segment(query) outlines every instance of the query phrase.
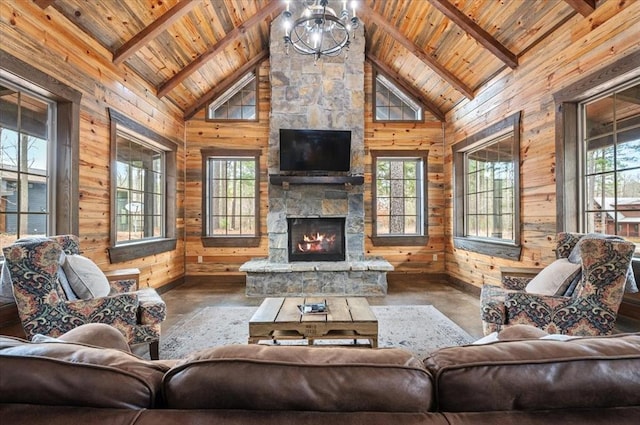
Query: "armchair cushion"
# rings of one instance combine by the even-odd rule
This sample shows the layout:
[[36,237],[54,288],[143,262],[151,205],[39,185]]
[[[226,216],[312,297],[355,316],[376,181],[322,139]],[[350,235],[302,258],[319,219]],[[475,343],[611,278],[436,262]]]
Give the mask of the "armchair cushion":
[[562,258],[555,261],[545,268],[528,283],[525,289],[526,292],[547,295],[563,295],[574,278],[580,272],[581,268],[580,264],[571,263],[567,258]]
[[104,297],[110,294],[110,285],[106,277],[93,261],[81,255],[73,254],[75,255],[66,255],[65,261],[62,267],[70,286],[78,297],[85,300],[95,298]]

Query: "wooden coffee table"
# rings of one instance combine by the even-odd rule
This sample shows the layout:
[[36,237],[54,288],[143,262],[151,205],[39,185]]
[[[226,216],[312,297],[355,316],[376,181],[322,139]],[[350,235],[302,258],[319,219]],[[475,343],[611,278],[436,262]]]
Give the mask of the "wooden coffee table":
[[[266,298],[249,321],[249,343],[257,343],[261,340],[307,340],[308,345],[313,345],[316,339],[353,339],[355,344],[376,348],[378,343],[378,322],[365,297],[281,297],[279,298]],[[298,308],[298,304],[323,302],[326,301],[328,308],[328,314],[301,314]],[[358,339],[368,340],[370,344],[357,344]]]

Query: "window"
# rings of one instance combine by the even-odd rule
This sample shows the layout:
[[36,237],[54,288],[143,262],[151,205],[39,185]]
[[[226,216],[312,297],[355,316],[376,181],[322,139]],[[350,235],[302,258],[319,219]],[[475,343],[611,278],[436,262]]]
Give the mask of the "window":
[[116,193],[116,207],[115,211],[117,231],[116,244],[119,244],[164,236],[164,178],[165,160],[164,151],[138,136],[122,130],[117,130]]
[[465,180],[465,222],[464,237],[493,238],[514,243],[514,174],[513,151],[513,132],[509,130],[506,134],[491,139],[477,148],[464,152]]
[[582,207],[582,229],[586,232],[616,234],[636,242],[640,242],[632,225],[640,223],[640,77],[622,86],[580,103],[579,110],[581,145],[581,161],[582,177],[581,181]]
[[207,120],[214,121],[222,120],[229,121],[257,121],[257,84],[256,71],[252,71],[240,79],[216,99],[207,106]]
[[392,82],[383,75],[376,73],[375,80],[374,106],[375,112],[375,121],[423,121],[423,110],[421,105],[401,90]]
[[373,211],[373,245],[424,245],[427,241],[426,178],[427,157],[428,151],[413,151],[409,152],[395,151],[372,151],[373,167],[373,199],[375,207]]
[[51,228],[53,188],[51,183],[54,164],[54,129],[55,103],[47,99],[4,82],[0,81],[0,210],[3,214],[0,224],[1,233],[16,239],[27,236],[47,236]]
[[207,149],[202,151],[204,176],[203,187],[203,206],[205,221],[203,228],[203,246],[258,246],[260,241],[259,216],[259,162],[260,150],[233,150]]
[[110,259],[112,263],[125,261],[175,249],[175,192],[176,144],[136,123],[115,111],[110,109],[111,125],[112,182],[112,202]]
[[458,248],[506,258],[519,259],[520,254],[519,227],[519,165],[520,112],[458,143],[453,147],[455,183],[454,192],[454,208],[455,212],[454,229],[454,245]]
[[634,227],[639,221],[640,177],[640,107],[640,69],[637,65],[640,60],[640,52],[634,52],[554,93],[557,114],[556,119],[556,179],[558,231],[579,232],[598,232],[617,233],[627,239],[636,243],[636,258],[640,253],[640,241]]
[[10,55],[0,50],[0,249],[23,237],[78,233],[78,182],[79,108],[81,93]]

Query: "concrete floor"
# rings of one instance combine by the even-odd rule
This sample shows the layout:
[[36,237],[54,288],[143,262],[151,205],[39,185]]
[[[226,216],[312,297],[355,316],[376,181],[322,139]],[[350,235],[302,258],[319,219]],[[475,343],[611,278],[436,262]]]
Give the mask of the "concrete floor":
[[[483,337],[480,315],[480,308],[479,297],[462,291],[442,281],[426,278],[422,280],[414,279],[389,278],[388,293],[385,297],[367,297],[370,305],[432,305],[474,337],[479,338]],[[259,306],[263,298],[245,296],[245,284],[235,283],[226,283],[196,284],[186,283],[163,294],[162,297],[167,304],[168,316],[163,325],[163,334],[169,334],[177,322],[201,308],[207,306]],[[618,317],[615,332],[640,332],[640,321],[635,321],[622,317]]]

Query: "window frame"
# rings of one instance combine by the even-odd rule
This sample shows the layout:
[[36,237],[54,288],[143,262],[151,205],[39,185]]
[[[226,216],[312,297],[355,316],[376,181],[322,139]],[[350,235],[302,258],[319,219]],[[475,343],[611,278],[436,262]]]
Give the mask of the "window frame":
[[[259,247],[261,240],[260,215],[260,182],[261,173],[260,162],[261,150],[257,149],[237,149],[208,148],[201,149],[202,167],[202,217],[201,242],[204,247]],[[255,225],[256,233],[252,236],[241,235],[237,236],[215,236],[208,234],[207,223],[209,219],[210,208],[209,203],[209,169],[208,164],[211,157],[245,158],[253,157],[256,165],[255,186]]]
[[556,200],[557,232],[581,232],[581,182],[582,174],[576,161],[580,154],[579,119],[579,104],[583,101],[640,76],[640,68],[636,67],[640,60],[640,51],[631,54],[569,85],[553,94],[556,113],[555,119],[556,125],[555,143],[556,157]]
[[[256,66],[255,68],[241,76],[219,95],[215,98],[207,102],[205,106],[205,122],[225,122],[229,123],[238,122],[259,122],[259,67]],[[210,109],[211,105],[219,102],[221,98],[226,97],[220,106],[228,101],[239,92],[243,90],[246,86],[253,82],[255,86],[255,111],[253,119],[247,119],[237,118],[233,119],[223,118],[210,117]],[[253,78],[252,78],[244,84],[238,85],[251,74]]]
[[[640,76],[629,80],[619,85],[599,93],[598,94],[578,103],[578,141],[580,178],[578,182],[579,186],[579,208],[580,214],[578,220],[579,228],[585,233],[589,233],[595,231],[595,229],[589,229],[587,216],[589,212],[596,213],[596,209],[588,207],[587,188],[588,171],[587,168],[587,148],[585,144],[586,139],[594,140],[598,138],[590,138],[586,136],[586,127],[585,118],[588,105],[625,90],[631,87],[636,87],[640,88]],[[616,209],[611,210],[608,205],[601,205],[600,213],[614,216],[615,235],[619,235],[623,230],[624,223],[619,223],[617,218],[618,212],[623,213],[629,209]],[[625,128],[619,131],[616,126],[607,135],[600,135],[600,139],[608,135],[616,139],[616,143],[612,144],[615,153],[614,157],[618,158],[618,137],[631,128],[638,130],[638,125]],[[616,159],[613,170],[596,172],[591,173],[591,177],[595,179],[606,174],[613,176],[615,185],[620,172],[618,161]],[[613,198],[618,199],[617,192]],[[617,111],[615,109],[614,116]]]
[[[387,76],[375,69],[373,70],[372,92],[372,114],[373,122],[386,123],[421,123],[425,122],[425,108],[423,104],[400,87],[399,87]],[[378,76],[381,76],[391,84],[392,84],[396,91],[400,92],[405,97],[409,99],[417,105],[420,109],[421,118],[410,120],[394,120],[388,119],[386,120],[377,118],[377,104],[378,92],[377,87],[378,81]],[[392,89],[386,87],[390,90]]]
[[51,228],[47,231],[52,234],[73,234],[78,235],[79,226],[79,158],[80,122],[80,106],[82,93],[59,80],[39,70],[4,51],[0,50],[0,77],[12,84],[35,93],[56,103],[54,154],[56,165],[55,169],[51,176],[52,189],[55,194],[51,207],[53,217],[51,221]]
[[[57,103],[46,97],[27,89],[23,86],[16,85],[0,77],[0,84],[8,89],[16,92],[18,99],[15,121],[17,128],[2,127],[15,132],[17,136],[16,157],[17,164],[15,170],[7,169],[8,174],[15,173],[16,177],[16,206],[21,205],[21,187],[22,179],[26,178],[30,185],[43,178],[46,189],[45,211],[39,212],[31,209],[31,189],[27,188],[28,209],[18,208],[14,211],[2,211],[8,216],[16,216],[16,238],[35,236],[42,236],[42,234],[34,233],[20,229],[24,216],[28,223],[37,216],[44,216],[45,228],[44,236],[50,235],[49,230],[54,227],[55,213],[55,199],[56,195],[55,174],[56,165],[55,148],[56,143],[55,132]],[[44,169],[45,173],[40,174],[28,169],[22,169],[22,163],[19,159],[21,148],[20,135],[42,140],[46,142],[46,164]],[[29,113],[20,106],[23,95],[47,106],[44,135],[36,134],[38,125],[33,119],[29,119]]]
[[[520,192],[520,164],[521,112],[519,111],[510,116],[468,137],[452,146],[453,162],[453,197],[453,207],[454,213],[453,227],[454,238],[454,248],[503,258],[519,260],[521,253]],[[498,137],[513,131],[513,157],[512,161],[514,168],[514,209],[513,213],[514,219],[514,242],[495,239],[465,236],[466,207],[466,153],[478,143]]]
[[[429,239],[428,212],[428,156],[429,150],[413,150],[409,151],[395,150],[370,150],[372,168],[371,172],[372,176],[371,188],[372,192],[372,235],[371,239],[374,246],[423,246],[427,244]],[[422,178],[422,217],[423,235],[392,236],[377,235],[377,226],[378,217],[377,208],[377,163],[379,158],[408,158],[421,160],[423,173]]]
[[118,263],[170,251],[175,250],[177,242],[176,237],[176,194],[177,172],[177,144],[165,137],[132,120],[126,116],[111,108],[108,108],[110,119],[110,148],[111,182],[115,182],[117,178],[117,138],[120,128],[126,133],[139,135],[154,142],[165,149],[165,161],[164,190],[165,194],[164,203],[165,212],[164,217],[164,237],[147,239],[117,244],[117,230],[115,208],[117,201],[117,189],[115,184],[110,184],[110,246],[108,250],[111,264]]

